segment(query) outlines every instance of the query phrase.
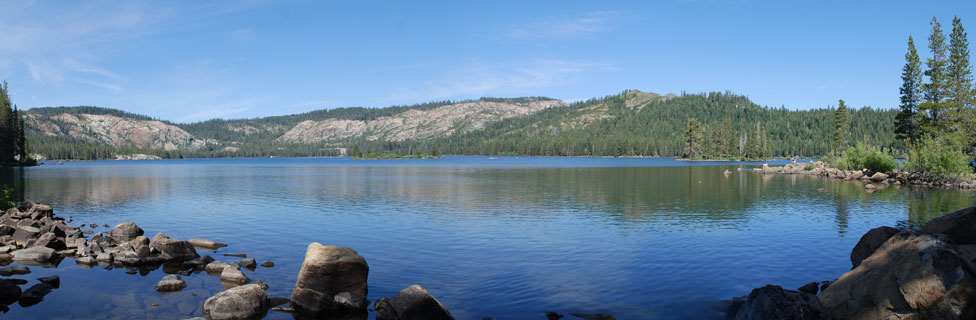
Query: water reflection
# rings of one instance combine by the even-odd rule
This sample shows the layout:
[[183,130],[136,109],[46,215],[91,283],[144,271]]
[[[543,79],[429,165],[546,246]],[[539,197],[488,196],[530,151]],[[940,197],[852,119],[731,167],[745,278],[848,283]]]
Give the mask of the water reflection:
[[[422,283],[460,318],[539,318],[542,311],[611,313],[620,318],[701,318],[715,300],[741,295],[768,282],[795,287],[811,281],[828,280],[849,269],[848,252],[863,232],[879,225],[919,226],[928,220],[973,204],[973,192],[890,187],[867,193],[862,182],[848,182],[805,176],[762,175],[730,165],[689,166],[672,160],[668,166],[631,159],[511,159],[502,166],[485,159],[448,159],[442,162],[355,161],[322,159],[272,161],[237,159],[189,162],[165,161],[134,164],[78,163],[5,172],[0,177],[24,191],[31,200],[53,203],[60,214],[103,224],[134,220],[149,233],[164,232],[178,238],[202,237],[232,244],[228,252],[245,251],[262,259],[273,258],[278,266],[254,275],[271,285],[270,294],[286,297],[294,283],[307,243],[314,241],[353,247],[370,261],[370,300],[389,296],[414,283]],[[71,308],[72,314],[108,313],[144,317],[193,316],[205,298],[224,287],[212,277],[194,274],[185,277],[192,295],[160,296],[150,289],[166,270],[151,270],[138,280],[94,269],[91,276],[72,264],[61,264],[53,272],[114,288],[106,297],[79,297],[79,290],[54,292],[54,311],[79,302],[108,307]],[[11,310],[11,316],[43,318],[52,314],[32,308]],[[122,295],[138,297],[123,309],[113,305]],[[162,304],[151,308],[148,301]]]

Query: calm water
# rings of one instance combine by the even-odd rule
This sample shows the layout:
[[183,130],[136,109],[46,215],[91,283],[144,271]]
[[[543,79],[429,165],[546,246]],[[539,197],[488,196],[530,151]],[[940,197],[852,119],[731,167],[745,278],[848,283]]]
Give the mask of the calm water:
[[[807,282],[833,279],[850,269],[849,251],[864,232],[878,225],[916,226],[930,219],[973,204],[973,192],[916,190],[892,187],[867,194],[860,183],[801,176],[763,175],[735,171],[739,167],[756,167],[756,163],[692,163],[663,159],[449,157],[435,160],[249,159],[73,162],[3,172],[3,179],[18,186],[29,200],[53,204],[57,214],[85,223],[111,224],[134,220],[150,237],[159,231],[180,239],[199,237],[230,243],[211,256],[226,261],[237,260],[220,254],[244,252],[260,261],[273,260],[277,267],[245,273],[270,285],[269,295],[288,296],[295,282],[306,247],[312,241],[355,248],[370,264],[369,300],[387,297],[414,283],[422,284],[462,320],[491,316],[497,319],[544,319],[544,311],[610,313],[621,319],[694,319],[719,317],[718,300],[747,294],[752,288],[771,283],[794,289]],[[102,268],[84,269],[68,258],[56,268],[33,267],[29,279],[58,273],[63,283],[40,304],[26,309],[13,304],[3,318],[182,318],[202,315],[202,301],[223,289],[218,278],[204,273],[184,277],[189,287],[176,294],[162,295],[152,289],[165,273],[158,269],[145,276]],[[270,312],[268,318],[288,319],[290,314]]]

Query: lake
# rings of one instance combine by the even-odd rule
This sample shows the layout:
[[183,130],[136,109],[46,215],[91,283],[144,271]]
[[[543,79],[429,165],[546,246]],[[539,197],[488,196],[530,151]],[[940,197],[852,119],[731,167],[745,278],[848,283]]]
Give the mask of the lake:
[[[244,272],[252,279],[270,284],[269,295],[289,297],[309,242],[356,249],[369,263],[369,300],[391,296],[412,284],[422,284],[459,319],[543,319],[546,311],[592,313],[611,313],[619,319],[704,319],[721,317],[720,300],[748,294],[752,288],[774,283],[792,289],[813,281],[833,280],[851,268],[849,252],[864,232],[880,225],[916,227],[928,220],[974,204],[974,192],[889,187],[868,194],[862,184],[807,176],[762,175],[736,169],[758,167],[761,163],[689,162],[666,159],[621,158],[449,157],[425,160],[353,160],[346,158],[261,159],[207,159],[73,162],[4,171],[0,177],[23,193],[26,200],[52,204],[57,215],[79,223],[115,224],[133,220],[151,237],[160,231],[178,239],[205,238],[230,244],[215,252],[201,251],[227,263],[238,260],[223,253],[245,253],[259,262],[272,260],[277,266]],[[160,268],[144,275],[120,269],[83,268],[69,258],[54,268],[31,267],[26,288],[42,276],[60,274],[62,285],[33,307],[14,305],[2,316],[16,319],[121,318],[169,319],[202,316],[202,301],[223,289],[219,278],[202,273],[183,277],[189,287],[175,294],[161,295],[152,288],[165,274]],[[269,312],[269,319],[291,319],[290,313]]]

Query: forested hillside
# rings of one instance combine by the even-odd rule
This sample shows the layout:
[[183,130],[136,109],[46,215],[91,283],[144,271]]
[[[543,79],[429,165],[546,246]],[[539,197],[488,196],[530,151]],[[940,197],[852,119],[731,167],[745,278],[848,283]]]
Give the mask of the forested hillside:
[[[50,159],[112,158],[119,154],[146,153],[170,158],[181,157],[337,156],[356,146],[363,151],[406,154],[425,152],[435,147],[445,154],[472,155],[621,156],[682,157],[686,150],[685,132],[690,117],[701,123],[708,154],[731,158],[750,157],[820,156],[831,151],[834,120],[833,108],[798,111],[757,106],[744,96],[727,93],[660,95],[632,90],[616,95],[569,104],[543,97],[507,99],[491,98],[457,102],[449,101],[383,108],[341,108],[291,115],[239,120],[215,120],[186,124],[177,124],[111,109],[87,107],[34,108],[26,112],[28,137],[33,151]],[[888,147],[901,148],[894,135],[894,111],[864,108],[851,110],[851,139]]]

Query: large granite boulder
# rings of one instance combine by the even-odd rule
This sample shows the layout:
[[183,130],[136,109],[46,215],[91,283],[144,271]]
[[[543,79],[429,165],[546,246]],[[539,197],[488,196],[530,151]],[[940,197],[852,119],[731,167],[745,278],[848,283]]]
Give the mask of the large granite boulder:
[[815,295],[791,290],[786,290],[779,286],[773,285],[768,285],[763,287],[754,289],[748,296],[734,299],[726,312],[725,319],[730,320],[762,320],[795,319],[800,320],[829,319],[829,315]]
[[132,222],[124,222],[117,225],[112,229],[108,231],[108,236],[114,239],[119,242],[126,242],[134,239],[139,236],[143,236],[144,232],[139,226]]
[[376,301],[373,308],[377,311],[376,320],[452,320],[454,319],[446,308],[424,288],[419,285],[412,285],[397,294],[391,298],[382,298]]
[[922,231],[927,232],[945,234],[957,245],[969,245],[976,244],[976,207],[970,207],[930,221],[923,226]]
[[46,263],[55,260],[58,256],[54,249],[45,247],[30,247],[32,248],[23,249],[11,252],[14,261],[25,262]]
[[199,258],[199,256],[195,249],[189,242],[173,239],[162,233],[157,233],[151,240],[149,244],[150,248],[158,252],[163,259],[167,261],[184,261]]
[[976,319],[976,275],[969,263],[960,257],[956,248],[942,235],[911,231],[906,231],[893,236],[857,267],[843,275],[820,293],[820,301],[835,319]]
[[318,243],[311,243],[308,247],[296,284],[291,296],[292,304],[295,310],[300,316],[313,318],[330,317],[337,317],[349,314],[364,313],[368,303],[366,299],[367,291],[367,280],[369,268],[364,258],[358,254],[355,250],[333,246],[324,246]]
[[259,285],[255,284],[249,284],[228,289],[209,298],[205,302],[203,308],[204,314],[208,320],[239,320],[260,319],[264,317],[267,312],[269,306],[269,302],[265,293]]
[[872,229],[863,235],[850,254],[850,259],[854,268],[856,268],[861,262],[872,254],[891,237],[900,231],[891,227],[883,226]]
[[18,246],[26,246],[30,241],[35,239],[41,234],[41,230],[39,228],[28,225],[18,225],[12,236],[12,238]]

